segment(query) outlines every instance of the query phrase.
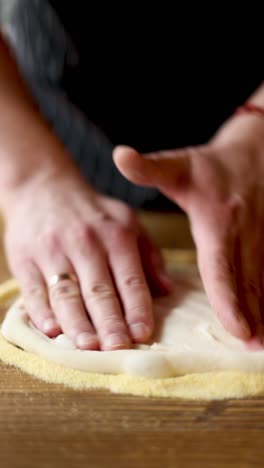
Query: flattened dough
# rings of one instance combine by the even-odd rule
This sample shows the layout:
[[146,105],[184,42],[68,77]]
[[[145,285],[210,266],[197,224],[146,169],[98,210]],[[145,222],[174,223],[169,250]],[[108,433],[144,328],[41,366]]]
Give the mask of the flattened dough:
[[91,373],[112,374],[125,374],[151,378],[162,378],[186,375],[192,373],[201,373],[215,371],[238,371],[256,373],[264,371],[264,351],[248,351],[242,342],[228,334],[216,318],[209,304],[198,275],[196,271],[191,274],[185,273],[175,274],[175,291],[168,297],[155,300],[154,309],[156,325],[156,331],[150,343],[127,350],[107,351],[84,351],[76,349],[73,343],[66,336],[61,335],[54,339],[49,338],[42,334],[31,324],[20,297],[9,309],[2,324],[1,331],[6,340],[28,352],[70,368],[77,369]]

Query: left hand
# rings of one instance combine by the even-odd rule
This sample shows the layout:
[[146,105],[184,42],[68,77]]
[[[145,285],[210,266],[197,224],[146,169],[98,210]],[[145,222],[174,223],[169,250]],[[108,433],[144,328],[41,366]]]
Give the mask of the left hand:
[[[81,349],[94,349],[109,350],[129,348],[132,343],[146,343],[152,334],[154,326],[154,321],[150,291],[160,294],[168,292],[169,281],[166,276],[161,254],[139,223],[133,211],[125,204],[97,193],[82,179],[81,175],[65,162],[64,167],[54,166],[54,173],[42,172],[32,175],[26,183],[19,185],[10,192],[5,207],[5,246],[10,271],[19,282],[27,311],[31,320],[38,329],[49,336],[56,336],[62,331]],[[50,278],[59,274],[74,275],[74,280],[69,277],[50,286]]]
[[198,147],[153,153],[143,158],[135,150],[125,147],[117,147],[114,153],[115,163],[124,176],[135,183],[146,186],[154,186],[185,210],[189,218],[192,233],[197,249],[198,265],[207,295],[214,311],[228,332],[246,342],[249,348],[256,349],[264,344],[264,312],[263,308],[264,286],[263,264],[264,256],[264,122],[257,116],[244,116],[237,116],[226,123],[208,144]]

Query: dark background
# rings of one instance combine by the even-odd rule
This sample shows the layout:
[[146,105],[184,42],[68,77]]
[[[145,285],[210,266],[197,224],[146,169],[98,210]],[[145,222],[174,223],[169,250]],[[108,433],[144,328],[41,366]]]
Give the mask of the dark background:
[[203,143],[207,141],[222,123],[253,92],[263,79],[264,45],[262,25],[257,25],[262,16],[260,12],[248,8],[241,17],[241,7],[231,15],[230,8],[208,5],[202,10],[189,4],[174,3],[170,10],[166,4],[143,8],[128,4],[115,10],[102,4],[92,5],[88,2],[75,0],[75,2],[51,1],[80,54],[80,66],[68,70],[63,85],[71,97],[86,113],[88,117],[100,126],[115,144],[129,144],[141,151],[178,147]]

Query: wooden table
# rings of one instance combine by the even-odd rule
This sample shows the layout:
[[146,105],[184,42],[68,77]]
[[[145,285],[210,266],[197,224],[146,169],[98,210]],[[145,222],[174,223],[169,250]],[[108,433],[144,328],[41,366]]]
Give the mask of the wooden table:
[[[113,467],[128,468],[133,467],[170,468],[229,468],[264,467],[264,399],[231,400],[220,402],[196,402],[138,398],[111,394],[107,392],[80,392],[70,390],[58,385],[50,385],[34,379],[15,369],[0,365],[0,468],[72,468],[87,467],[96,468]],[[174,220],[170,217],[158,222],[157,218],[150,215],[146,220],[149,230],[157,225],[166,226],[167,220],[171,229],[180,225],[183,239],[177,230],[176,239],[177,247],[186,242],[189,235],[185,220]],[[173,247],[171,238],[163,242],[161,238],[156,240],[162,245]],[[7,273],[2,261],[1,279],[5,278]]]

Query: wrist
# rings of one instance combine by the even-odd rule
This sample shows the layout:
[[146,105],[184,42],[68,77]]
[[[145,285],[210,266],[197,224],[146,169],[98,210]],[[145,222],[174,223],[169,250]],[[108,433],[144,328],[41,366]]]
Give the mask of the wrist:
[[35,210],[41,209],[44,201],[51,200],[55,203],[59,200],[64,203],[69,197],[73,197],[79,193],[86,197],[87,200],[93,200],[97,194],[94,190],[82,177],[78,170],[69,170],[64,166],[54,164],[53,167],[43,167],[41,171],[36,172],[19,184],[8,188],[2,196],[0,195],[2,215],[7,223],[12,218],[14,214],[19,212],[25,206],[30,205]]
[[253,107],[242,106],[236,110],[232,116],[223,124],[214,136],[210,143],[220,145],[224,145],[232,143],[239,147],[240,146],[244,149],[248,149],[257,153],[264,153],[264,106],[262,114],[261,110],[262,108],[258,106],[257,108],[253,109]]
[[9,152],[1,148],[0,161],[1,159],[0,190],[0,205],[3,212],[7,215],[24,195],[34,196],[42,187],[47,190],[52,187],[58,185],[60,180],[69,178],[74,179],[78,171],[70,157],[62,146],[55,141],[50,141],[47,139],[42,139],[35,145],[36,141],[28,141],[29,144],[16,149],[14,148]]

